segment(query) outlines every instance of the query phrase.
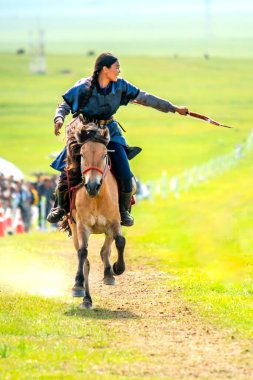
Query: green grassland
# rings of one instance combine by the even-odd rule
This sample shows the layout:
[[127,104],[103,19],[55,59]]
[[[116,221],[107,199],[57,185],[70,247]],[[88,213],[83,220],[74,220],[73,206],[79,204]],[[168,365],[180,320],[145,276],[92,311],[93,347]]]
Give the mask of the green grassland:
[[[212,324],[229,330],[240,339],[253,338],[252,321],[253,316],[252,299],[253,288],[252,229],[253,196],[252,154],[242,160],[237,167],[175,199],[171,196],[164,200],[157,197],[154,202],[144,201],[136,205],[133,210],[137,225],[125,232],[128,244],[127,260],[134,265],[142,264],[170,274],[170,286],[204,318]],[[244,141],[252,128],[251,123],[253,116],[251,101],[253,67],[252,60],[222,59],[121,57],[122,76],[146,91],[170,100],[176,104],[186,104],[190,110],[204,113],[234,127],[231,131],[177,115],[160,113],[152,109],[131,105],[118,111],[117,118],[127,130],[126,136],[129,143],[142,146],[144,152],[131,163],[135,174],[144,180],[158,178],[164,169],[171,175],[179,173],[185,169],[232,150],[236,144]],[[84,378],[97,378],[99,370],[118,364],[148,359],[126,345],[125,351],[120,351],[113,345],[121,338],[116,332],[114,336],[88,311],[84,321],[67,301],[13,294],[4,289],[1,293],[1,352],[5,374],[13,367],[10,378]],[[0,155],[14,162],[28,175],[35,171],[49,171],[49,153],[62,149],[63,141],[54,137],[52,121],[57,98],[79,78],[91,72],[93,59],[79,56],[48,56],[48,73],[43,76],[30,75],[28,71],[28,60],[27,56],[1,55],[0,66],[1,85],[0,100],[1,105],[0,114],[1,128]],[[47,244],[39,233],[26,236],[14,236],[0,241],[0,258],[9,255],[24,257],[29,255],[50,257],[65,249],[64,236],[49,234]],[[103,372],[104,378],[114,379],[113,372],[108,369]],[[72,74],[64,75],[60,73],[62,69],[70,69]],[[66,365],[69,354],[73,360]],[[102,313],[101,319],[106,320],[106,313]]]
[[202,315],[220,326],[225,326],[242,336],[253,337],[252,319],[253,315],[252,299],[253,289],[253,260],[252,251],[253,241],[252,232],[253,224],[251,216],[253,208],[252,183],[252,154],[250,158],[244,159],[239,167],[220,177],[187,193],[182,193],[179,199],[155,200],[154,204],[142,203],[138,205],[137,222],[142,227],[131,232],[131,243],[135,242],[141,253],[141,260],[147,260],[150,264],[168,272],[173,275],[171,281],[175,287],[179,287],[183,297],[195,305]]
[[[243,141],[251,127],[252,114],[250,81],[252,77],[252,60],[244,60],[181,58],[139,58],[123,57],[121,61],[122,76],[142,89],[171,101],[176,104],[184,104],[194,111],[206,114],[234,127],[233,131],[209,126],[198,121],[176,115],[163,113],[143,107],[130,105],[119,110],[117,118],[127,130],[126,137],[129,144],[140,145],[144,151],[132,164],[136,174],[145,179],[149,179],[160,174],[163,169],[172,174],[177,173],[188,167],[228,151],[238,142]],[[64,143],[61,137],[57,139],[53,134],[53,117],[57,103],[56,99],[61,100],[61,96],[79,77],[90,75],[94,60],[79,56],[49,56],[47,60],[48,70],[46,75],[37,76],[29,74],[29,61],[28,56],[2,55],[0,65],[1,90],[0,95],[1,136],[0,145],[1,156],[19,164],[20,168],[27,174],[38,170],[48,171],[50,161],[49,153],[62,149]],[[60,74],[63,69],[70,69],[72,74],[66,75]]]

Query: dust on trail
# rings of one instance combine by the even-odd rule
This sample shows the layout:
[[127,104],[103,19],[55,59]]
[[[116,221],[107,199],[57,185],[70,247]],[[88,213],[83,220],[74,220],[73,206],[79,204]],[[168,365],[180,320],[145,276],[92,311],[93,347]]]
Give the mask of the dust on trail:
[[[116,286],[107,286],[102,283],[103,270],[99,255],[101,244],[101,239],[91,241],[89,255],[91,266],[90,284],[94,305],[94,314],[98,310],[105,310],[105,316],[100,314],[100,322],[117,335],[114,344],[123,349],[130,349],[135,348],[148,359],[140,360],[124,366],[119,364],[109,368],[100,368],[100,372],[136,377],[168,378],[175,380],[207,379],[218,380],[232,379],[237,380],[249,380],[253,378],[252,341],[234,338],[229,330],[220,331],[208,324],[188,305],[180,299],[180,289],[169,288],[169,275],[152,269],[153,268],[131,264],[126,258],[126,271],[123,275],[116,278]],[[69,302],[78,305],[82,299],[72,299],[70,290],[73,285],[77,262],[71,242],[66,242],[66,251],[53,258],[48,255],[39,254],[36,258],[22,255],[22,262],[18,259],[13,269],[13,258],[0,258],[0,284],[10,288],[13,283],[25,292],[47,296],[64,296]],[[12,271],[10,278],[10,267]]]
[[70,281],[67,275],[68,271],[68,258],[65,253],[63,262],[62,255],[52,255],[43,252],[43,247],[42,243],[41,246],[31,252],[29,250],[21,249],[17,246],[13,252],[8,252],[0,255],[0,289],[3,288],[4,290],[11,291],[20,292],[48,297],[56,297],[66,295],[70,285]]

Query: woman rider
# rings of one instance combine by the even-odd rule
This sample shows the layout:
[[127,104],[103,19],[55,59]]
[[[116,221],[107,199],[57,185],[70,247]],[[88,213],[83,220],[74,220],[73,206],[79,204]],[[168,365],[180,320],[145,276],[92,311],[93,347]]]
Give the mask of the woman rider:
[[[118,123],[113,117],[120,106],[133,102],[154,108],[163,112],[176,112],[182,115],[187,115],[188,111],[187,107],[174,105],[170,102],[144,92],[122,78],[118,77],[120,70],[120,64],[118,58],[110,53],[102,53],[96,60],[93,75],[90,77],[81,79],[70,89],[63,96],[64,102],[57,108],[54,120],[54,132],[57,137],[60,133],[60,130],[64,122],[65,116],[71,112],[74,116],[82,114],[85,120],[95,122],[101,126],[105,126],[109,129],[110,135],[110,141],[107,149],[115,151],[109,153],[111,160],[113,172],[115,173],[119,186],[119,203],[121,218],[121,224],[124,226],[132,226],[134,223],[134,218],[129,213],[131,201],[132,185],[132,174],[130,168],[128,159],[130,159],[140,152],[141,148],[130,148],[127,144]],[[61,183],[65,177],[66,155],[66,148],[61,153],[51,165],[54,169],[62,171],[58,186],[57,194],[58,205],[51,210],[47,218],[50,223],[58,223],[69,209],[64,200],[65,195],[61,188]]]

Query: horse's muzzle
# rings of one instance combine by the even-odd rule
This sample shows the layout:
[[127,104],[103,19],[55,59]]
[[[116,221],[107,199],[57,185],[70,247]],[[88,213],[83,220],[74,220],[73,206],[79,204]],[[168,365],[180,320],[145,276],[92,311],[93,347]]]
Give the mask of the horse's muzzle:
[[90,197],[94,197],[98,195],[100,189],[102,184],[102,180],[94,179],[96,180],[90,180],[86,183],[84,185],[88,194]]

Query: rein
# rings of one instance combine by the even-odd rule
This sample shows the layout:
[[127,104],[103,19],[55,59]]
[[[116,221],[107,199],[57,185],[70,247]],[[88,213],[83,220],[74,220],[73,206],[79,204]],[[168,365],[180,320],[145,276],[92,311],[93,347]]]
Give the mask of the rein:
[[69,218],[71,225],[73,222],[73,218],[72,214],[73,208],[75,201],[76,193],[78,189],[82,186],[83,182],[82,182],[75,186],[71,187],[70,186],[70,181],[69,174],[68,170],[66,170],[67,182],[68,188],[68,192],[70,207],[70,213]]

